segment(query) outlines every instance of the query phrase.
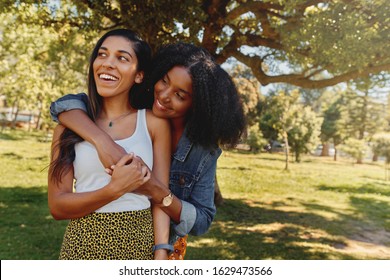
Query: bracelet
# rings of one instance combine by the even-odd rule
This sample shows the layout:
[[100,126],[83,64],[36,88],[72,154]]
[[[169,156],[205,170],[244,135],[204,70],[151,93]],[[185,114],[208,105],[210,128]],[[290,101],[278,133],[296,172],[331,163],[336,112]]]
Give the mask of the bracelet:
[[169,244],[158,244],[153,246],[152,251],[155,252],[156,250],[163,249],[168,250],[168,254],[172,254],[170,253],[174,252],[174,248],[173,245]]

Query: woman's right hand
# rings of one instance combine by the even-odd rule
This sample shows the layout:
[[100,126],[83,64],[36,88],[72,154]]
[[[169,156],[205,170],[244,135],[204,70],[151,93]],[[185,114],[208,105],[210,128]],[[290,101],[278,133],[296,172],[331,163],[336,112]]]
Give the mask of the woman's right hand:
[[151,173],[148,167],[143,164],[133,153],[125,155],[120,159],[116,165],[112,166],[113,169],[111,179],[110,185],[116,193],[120,196],[128,192],[131,192],[149,180],[151,176]]

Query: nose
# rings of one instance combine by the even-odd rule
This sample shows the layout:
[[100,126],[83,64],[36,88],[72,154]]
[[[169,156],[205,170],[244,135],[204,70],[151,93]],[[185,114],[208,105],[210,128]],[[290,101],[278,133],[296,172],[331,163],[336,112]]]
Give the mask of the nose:
[[165,103],[169,102],[170,100],[170,88],[168,87],[163,90],[159,92],[159,99]]
[[109,56],[103,61],[102,66],[106,68],[113,68],[115,67],[114,58],[110,56]]

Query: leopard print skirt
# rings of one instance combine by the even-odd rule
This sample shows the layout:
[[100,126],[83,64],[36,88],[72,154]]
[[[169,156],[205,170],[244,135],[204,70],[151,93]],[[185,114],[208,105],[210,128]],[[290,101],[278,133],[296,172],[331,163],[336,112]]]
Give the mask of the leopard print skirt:
[[154,238],[152,216],[150,208],[145,210],[111,213],[93,213],[84,217],[70,220],[65,232],[59,258],[63,260],[127,260],[131,259],[144,260],[148,260],[153,259],[152,248],[154,244]]

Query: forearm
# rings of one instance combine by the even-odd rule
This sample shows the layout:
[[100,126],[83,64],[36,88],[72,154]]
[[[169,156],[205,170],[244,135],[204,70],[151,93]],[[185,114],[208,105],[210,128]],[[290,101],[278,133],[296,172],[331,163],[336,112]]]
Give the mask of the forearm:
[[[163,212],[159,206],[153,205],[152,206],[153,219],[154,233],[154,241],[156,245],[163,244],[168,244],[169,240],[170,220],[169,216]],[[167,259],[167,253],[168,253],[165,249],[161,249],[154,252],[155,256],[155,259]],[[163,252],[160,251],[162,250]]]
[[[144,194],[148,195],[151,199],[153,204],[161,204],[164,197],[166,197],[170,192],[167,186],[166,186],[157,179],[152,177],[142,188]],[[173,221],[177,223],[180,221],[180,217],[182,208],[182,204],[180,199],[173,195],[173,200],[172,204],[168,207],[160,207]]]
[[102,141],[102,140],[107,141],[110,137],[95,124],[84,111],[79,109],[74,110],[66,111],[58,115],[59,120],[62,125],[75,132],[85,140],[96,146],[96,144]]
[[108,185],[98,190],[90,192],[78,193],[69,193],[65,192],[52,194],[49,194],[49,206],[51,213],[56,220],[70,219],[79,218],[87,215],[95,211],[105,205],[120,197],[122,194],[118,192],[113,191],[109,183]]
[[118,161],[126,152],[122,147],[115,143],[113,139],[105,132],[98,127],[88,116],[84,111],[77,109],[64,112],[59,115],[59,119],[62,124],[76,133],[84,139],[94,145],[98,152],[99,158],[105,167],[108,168],[117,163]]

